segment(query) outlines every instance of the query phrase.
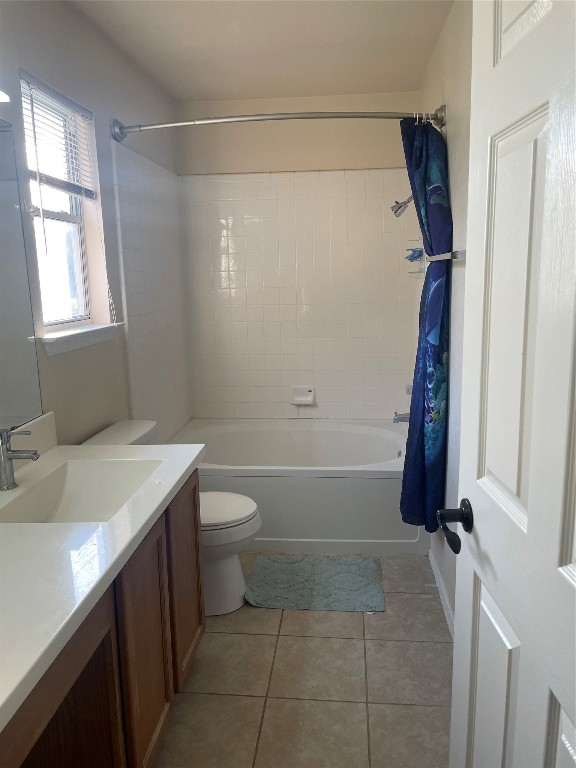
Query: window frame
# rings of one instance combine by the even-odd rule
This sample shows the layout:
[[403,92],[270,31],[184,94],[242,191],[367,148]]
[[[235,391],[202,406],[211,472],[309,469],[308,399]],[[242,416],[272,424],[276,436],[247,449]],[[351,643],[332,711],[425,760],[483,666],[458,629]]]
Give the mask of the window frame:
[[[83,201],[74,195],[70,195],[71,205],[79,210],[79,214],[68,214],[64,212],[59,212],[44,208],[42,210],[37,206],[30,206],[30,212],[35,219],[45,219],[74,224],[77,226],[78,245],[78,253],[76,254],[77,266],[75,273],[78,277],[77,292],[82,293],[82,313],[74,317],[48,321],[43,318],[43,324],[45,328],[56,330],[61,327],[69,328],[73,324],[85,323],[91,321],[89,274],[84,221]],[[30,171],[30,181],[37,181],[37,176],[35,172]]]
[[[91,124],[86,133],[88,155],[94,186],[97,182],[97,169],[95,161],[90,151],[95,147],[93,117],[91,112],[57,91],[49,85],[21,70],[20,75],[21,84],[25,82],[30,94],[30,111],[34,111],[34,88],[44,93],[53,102],[42,106],[63,119],[62,136],[68,175],[79,183],[70,182],[42,173],[38,165],[38,146],[34,137],[34,151],[36,155],[36,170],[31,169],[26,160],[26,172],[30,196],[32,196],[31,184],[36,183],[41,207],[31,203],[26,207],[34,220],[43,219],[73,224],[76,229],[77,245],[75,249],[75,288],[81,304],[81,313],[75,316],[53,320],[45,320],[42,302],[42,284],[38,259],[37,227],[33,226],[33,231],[38,269],[40,308],[43,328],[49,333],[79,329],[89,326],[94,322],[91,307],[89,258],[86,239],[85,220],[85,201],[96,202],[96,192],[80,183],[81,173],[74,165],[71,137],[79,135],[76,121],[87,117]],[[46,187],[69,195],[71,213],[44,208],[42,204],[42,187]],[[70,120],[70,112],[75,113],[74,119]],[[47,255],[47,245],[45,241],[43,247]],[[29,140],[25,130],[25,141]]]

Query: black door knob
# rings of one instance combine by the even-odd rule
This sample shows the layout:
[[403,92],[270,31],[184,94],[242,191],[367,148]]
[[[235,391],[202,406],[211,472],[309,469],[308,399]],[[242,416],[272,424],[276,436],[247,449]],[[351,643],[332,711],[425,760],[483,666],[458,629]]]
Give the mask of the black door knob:
[[462,498],[459,509],[446,509],[438,510],[437,515],[438,522],[445,536],[447,543],[455,554],[459,554],[461,547],[461,540],[457,533],[453,532],[447,527],[447,523],[456,522],[461,523],[463,528],[466,533],[470,533],[473,528],[473,513],[471,503],[467,498]]

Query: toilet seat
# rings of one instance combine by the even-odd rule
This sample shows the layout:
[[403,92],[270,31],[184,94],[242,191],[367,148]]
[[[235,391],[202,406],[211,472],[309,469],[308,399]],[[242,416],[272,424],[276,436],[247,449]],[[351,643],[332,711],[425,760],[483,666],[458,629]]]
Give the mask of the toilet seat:
[[200,492],[200,515],[202,531],[216,531],[235,527],[250,522],[258,513],[258,508],[253,499],[240,494],[217,491],[213,492]]

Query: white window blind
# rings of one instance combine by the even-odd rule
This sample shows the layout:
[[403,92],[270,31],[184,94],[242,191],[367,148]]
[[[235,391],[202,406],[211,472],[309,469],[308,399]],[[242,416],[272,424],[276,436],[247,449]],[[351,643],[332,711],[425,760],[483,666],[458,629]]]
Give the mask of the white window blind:
[[95,187],[91,159],[91,138],[93,117],[92,113],[33,77],[21,71],[21,85],[28,170],[32,179],[65,193],[95,200]]
[[49,86],[21,71],[21,87],[27,163],[30,180],[31,213],[34,217],[36,249],[44,325],[89,321],[90,316],[88,269],[84,223],[85,206],[94,205],[95,188],[92,158],[94,158],[92,113]]

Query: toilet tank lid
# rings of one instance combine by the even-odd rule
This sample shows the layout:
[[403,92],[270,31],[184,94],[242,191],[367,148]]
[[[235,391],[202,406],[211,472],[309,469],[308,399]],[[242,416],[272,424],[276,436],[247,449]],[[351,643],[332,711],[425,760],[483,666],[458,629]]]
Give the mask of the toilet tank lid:
[[94,445],[119,445],[148,444],[152,442],[155,436],[157,429],[157,422],[150,420],[124,420],[115,423],[106,429],[98,433],[83,443]]

